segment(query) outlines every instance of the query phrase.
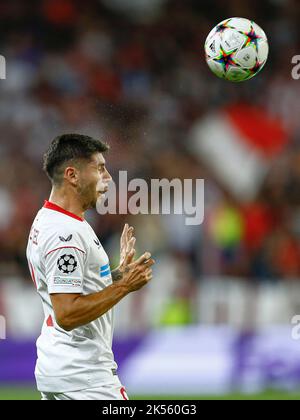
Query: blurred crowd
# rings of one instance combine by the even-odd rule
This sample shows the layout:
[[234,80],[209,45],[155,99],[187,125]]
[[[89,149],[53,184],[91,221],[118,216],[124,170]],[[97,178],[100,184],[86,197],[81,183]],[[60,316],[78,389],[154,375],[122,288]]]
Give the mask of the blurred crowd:
[[[200,226],[185,226],[179,216],[100,216],[92,212],[88,217],[105,246],[111,250],[113,262],[117,263],[118,242],[123,223],[127,221],[134,224],[141,251],[145,247],[151,250],[159,262],[160,257],[168,255],[177,263],[179,276],[194,280],[206,275],[230,275],[262,281],[266,279],[300,279],[300,82],[291,78],[291,57],[300,53],[300,36],[299,31],[300,5],[297,0],[240,1],[232,0],[204,0],[108,1],[92,0],[85,2],[74,0],[11,0],[0,4],[0,51],[7,61],[7,79],[0,81],[0,275],[16,273],[28,279],[25,251],[28,233],[34,215],[49,195],[50,185],[41,168],[42,156],[52,138],[64,132],[78,132],[104,139],[112,146],[108,156],[108,168],[115,178],[120,170],[128,170],[128,178],[204,178],[206,182],[206,206],[204,223]],[[273,162],[261,188],[254,200],[247,204],[238,202],[190,152],[187,146],[189,132],[197,121],[210,112],[240,101],[262,106],[279,119],[288,131],[289,142],[279,158]],[[203,45],[207,34],[216,23],[230,16],[250,17],[265,29],[271,45],[270,57],[265,69],[255,80],[237,85],[218,80],[209,70],[204,60]]]

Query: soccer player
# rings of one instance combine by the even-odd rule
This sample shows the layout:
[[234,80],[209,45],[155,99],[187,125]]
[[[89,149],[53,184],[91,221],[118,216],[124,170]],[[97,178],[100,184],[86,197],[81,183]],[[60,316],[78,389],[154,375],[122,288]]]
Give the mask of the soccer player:
[[135,261],[135,239],[132,228],[125,224],[121,239],[121,249],[120,264],[116,270],[111,271],[108,257],[94,231],[84,218],[84,214],[87,209],[94,208],[106,191],[111,177],[107,169],[103,154],[109,147],[100,141],[87,136],[75,134],[64,134],[54,139],[44,157],[44,168],[53,185],[50,198],[38,213],[31,228],[27,249],[27,258],[32,277],[42,301],[45,318],[41,334],[37,341],[37,362],[35,372],[38,390],[42,393],[42,400],[94,400],[127,399],[125,388],[121,384],[117,375],[117,367],[112,353],[113,307],[128,294],[141,288],[151,280],[154,261],[148,251]]

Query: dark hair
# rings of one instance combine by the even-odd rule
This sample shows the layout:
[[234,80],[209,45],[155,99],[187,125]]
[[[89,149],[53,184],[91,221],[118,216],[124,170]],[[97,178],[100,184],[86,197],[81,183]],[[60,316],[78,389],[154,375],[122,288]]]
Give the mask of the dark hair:
[[53,184],[58,184],[61,182],[63,173],[63,165],[69,161],[72,160],[90,159],[94,153],[101,153],[105,152],[110,148],[107,144],[86,135],[74,134],[62,134],[64,135],[57,136],[51,143],[48,150],[44,155],[43,162],[43,168]]

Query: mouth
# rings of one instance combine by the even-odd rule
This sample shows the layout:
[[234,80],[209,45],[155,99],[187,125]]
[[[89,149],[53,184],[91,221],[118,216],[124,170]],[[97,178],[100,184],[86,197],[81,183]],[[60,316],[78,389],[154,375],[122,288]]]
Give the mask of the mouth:
[[99,190],[96,192],[100,195],[104,194],[108,191],[108,187],[107,186],[105,187],[101,190]]

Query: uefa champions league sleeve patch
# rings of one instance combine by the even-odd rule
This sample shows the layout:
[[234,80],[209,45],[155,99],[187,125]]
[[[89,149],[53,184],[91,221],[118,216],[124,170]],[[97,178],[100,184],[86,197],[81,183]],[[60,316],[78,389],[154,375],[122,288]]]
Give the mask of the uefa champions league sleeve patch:
[[62,247],[54,250],[48,254],[45,261],[46,277],[48,292],[49,294],[54,293],[83,293],[84,274],[85,264],[85,253],[79,249],[74,247]]
[[78,265],[77,261],[74,255],[69,254],[65,254],[61,256],[60,256],[57,261],[57,266],[60,271],[64,274],[72,274],[76,269]]

